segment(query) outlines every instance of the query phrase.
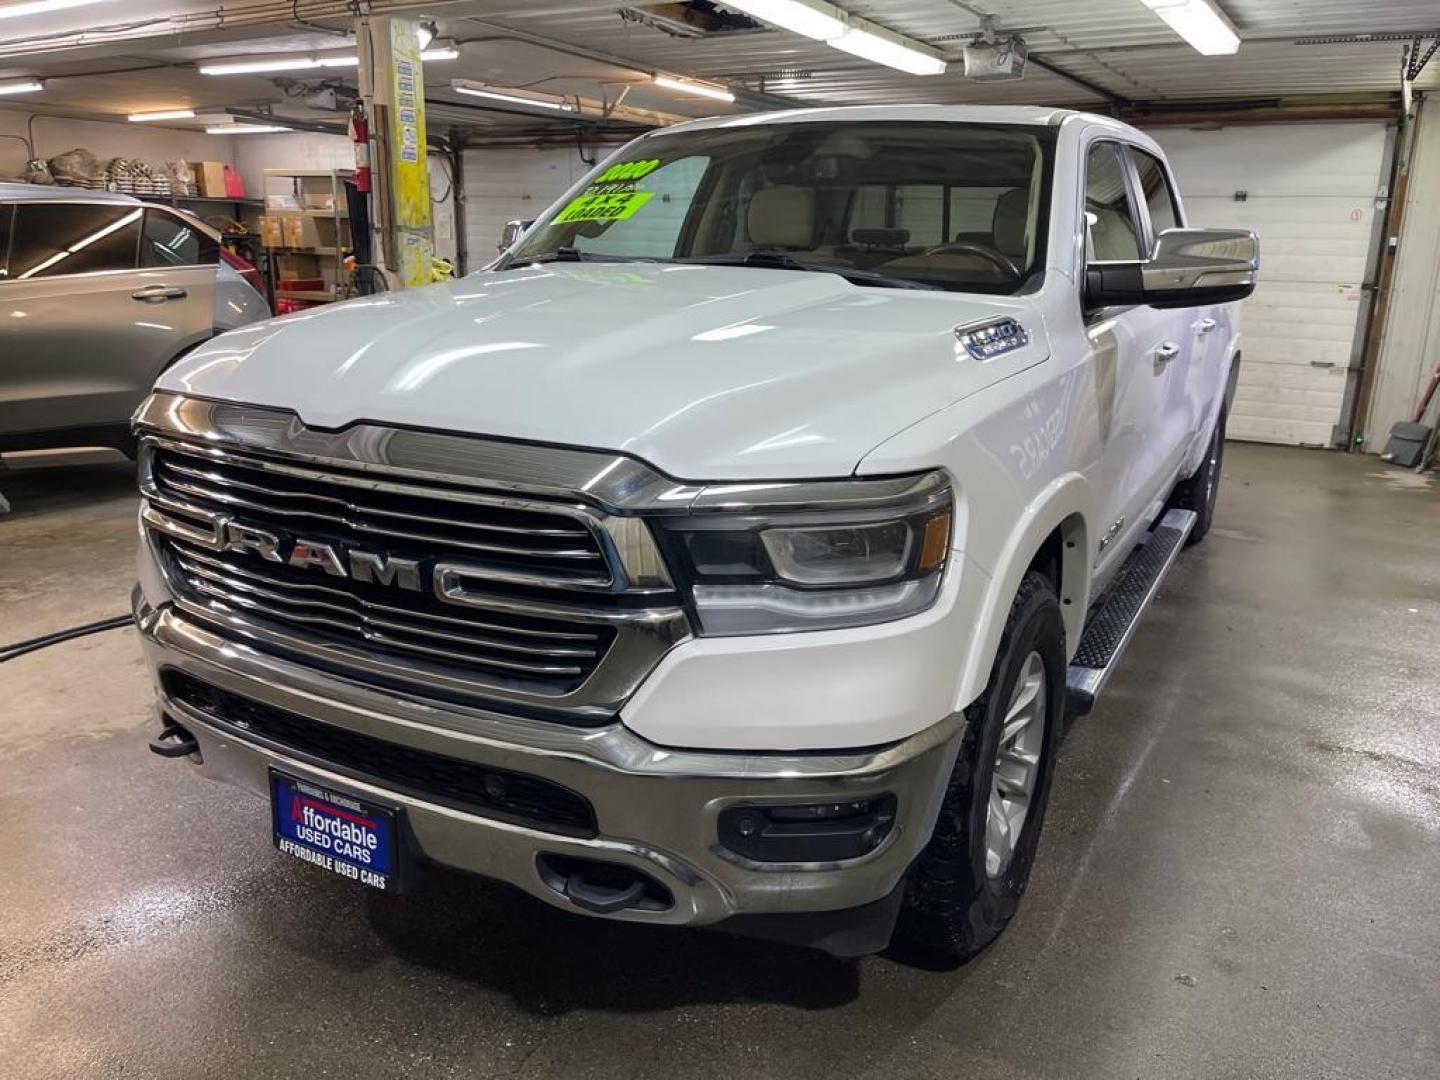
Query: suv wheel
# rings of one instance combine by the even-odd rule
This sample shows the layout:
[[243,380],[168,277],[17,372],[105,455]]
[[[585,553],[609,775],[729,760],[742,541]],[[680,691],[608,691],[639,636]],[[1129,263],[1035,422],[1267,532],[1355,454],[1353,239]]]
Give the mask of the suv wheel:
[[984,694],[967,709],[963,741],[932,838],[910,871],[896,939],[954,959],[969,959],[995,938],[1013,915],[1027,884],[1042,826],[1057,751],[1063,727],[1066,673],[1063,620],[1052,583],[1042,573],[1027,572],[1008,616],[999,652]]
[[1169,501],[1169,507],[1195,511],[1197,519],[1187,541],[1188,545],[1196,544],[1207,534],[1212,524],[1218,493],[1223,458],[1227,415],[1223,405],[1201,466],[1194,475],[1176,486]]

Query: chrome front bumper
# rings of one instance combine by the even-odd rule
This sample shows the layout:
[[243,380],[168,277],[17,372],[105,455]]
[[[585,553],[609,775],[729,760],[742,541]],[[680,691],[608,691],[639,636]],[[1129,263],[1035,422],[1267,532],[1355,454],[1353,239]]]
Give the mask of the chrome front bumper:
[[[891,896],[931,833],[960,741],[961,714],[953,715],[911,738],[882,748],[831,753],[779,754],[670,750],[648,743],[617,722],[602,728],[573,727],[387,694],[223,638],[170,607],[151,608],[135,591],[135,617],[160,698],[159,709],[191,732],[200,749],[190,759],[202,774],[266,794],[270,766],[403,808],[414,843],[429,860],[516,885],[548,903],[572,911],[582,910],[545,881],[536,864],[541,855],[598,860],[630,866],[666,886],[675,902],[665,911],[626,909],[604,917],[648,923],[708,925],[736,916],[842,912]],[[599,836],[583,840],[478,816],[400,793],[248,740],[165,694],[158,677],[170,668],[253,701],[404,746],[548,779],[585,796],[594,807]],[[887,793],[898,798],[896,822],[881,845],[864,857],[828,864],[752,864],[719,846],[716,819],[730,804],[853,801]]]

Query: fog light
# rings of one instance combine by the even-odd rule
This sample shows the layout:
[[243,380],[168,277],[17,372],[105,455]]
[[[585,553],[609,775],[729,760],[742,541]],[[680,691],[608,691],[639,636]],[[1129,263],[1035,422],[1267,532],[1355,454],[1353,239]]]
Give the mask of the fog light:
[[719,817],[719,840],[725,848],[751,861],[769,863],[835,862],[861,857],[877,849],[893,827],[896,810],[896,797],[886,794],[861,800],[783,805],[745,805],[728,807]]

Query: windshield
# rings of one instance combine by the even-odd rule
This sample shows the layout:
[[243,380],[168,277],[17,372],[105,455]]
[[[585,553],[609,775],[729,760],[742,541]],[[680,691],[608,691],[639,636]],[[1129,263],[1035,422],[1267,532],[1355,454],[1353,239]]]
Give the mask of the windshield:
[[1043,266],[1051,131],[1033,126],[911,122],[852,121],[769,124],[661,134],[635,142],[543,217],[498,269],[544,260],[639,260],[749,265],[840,273],[858,284],[999,293],[1015,293]]

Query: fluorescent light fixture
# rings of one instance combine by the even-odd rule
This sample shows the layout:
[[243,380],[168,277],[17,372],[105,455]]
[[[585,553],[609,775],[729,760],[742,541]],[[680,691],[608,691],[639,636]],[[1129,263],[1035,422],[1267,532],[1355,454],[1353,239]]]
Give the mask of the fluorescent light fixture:
[[23,79],[19,80],[0,82],[0,95],[18,94],[39,91],[43,89],[43,83],[36,79]]
[[855,19],[843,34],[826,42],[833,47],[867,60],[916,75],[926,76],[944,74],[947,65],[943,55],[937,50],[920,44],[899,34],[862,19]]
[[1235,28],[1226,15],[1210,0],[1141,0],[1145,5],[1163,20],[1198,52],[1204,55],[1233,55],[1239,49],[1240,39]]
[[668,89],[725,102],[735,102],[735,96],[730,90],[720,85],[706,82],[687,80],[656,73],[653,77],[653,84]]
[[826,41],[839,36],[846,31],[846,14],[834,5],[818,0],[724,0],[724,6],[744,13],[760,20],[812,39]]
[[0,5],[0,19],[20,17],[35,14],[54,12],[101,2],[103,0],[25,0],[25,2]]
[[193,109],[174,109],[168,110],[131,114],[126,118],[131,122],[153,122],[160,121],[194,119],[196,115]]
[[575,104],[559,96],[531,91],[492,87],[486,84],[464,80],[451,80],[451,89],[458,93],[519,105],[565,112],[576,112],[577,108]]
[[423,52],[429,45],[434,38],[436,33],[435,25],[422,22],[417,27],[417,35],[419,47]]
[[425,49],[421,54],[421,59],[426,62],[447,61],[458,59],[460,55],[459,47],[454,42],[436,43],[435,47]]
[[266,59],[205,64],[200,64],[198,69],[201,74],[214,76],[307,70],[314,69],[358,67],[358,55],[351,53],[328,56],[277,56]]
[[244,123],[234,123],[232,124],[208,126],[205,130],[207,134],[216,135],[230,135],[287,132],[294,129],[281,125],[252,124]]

